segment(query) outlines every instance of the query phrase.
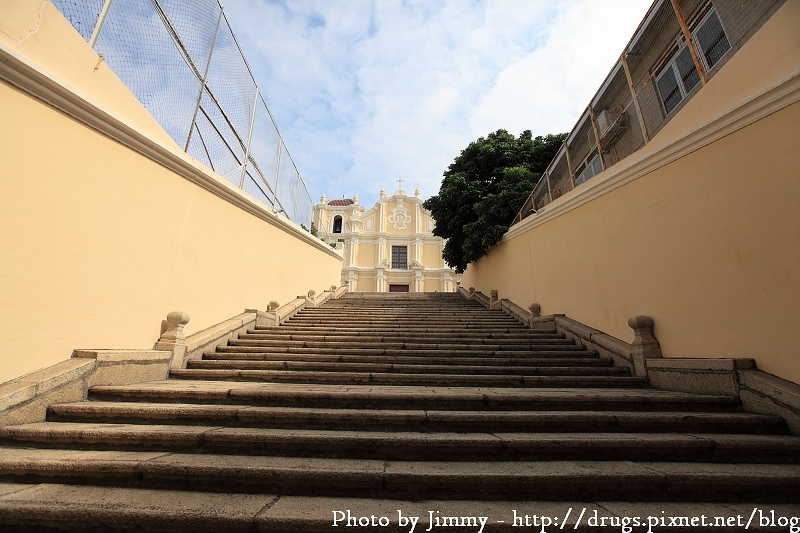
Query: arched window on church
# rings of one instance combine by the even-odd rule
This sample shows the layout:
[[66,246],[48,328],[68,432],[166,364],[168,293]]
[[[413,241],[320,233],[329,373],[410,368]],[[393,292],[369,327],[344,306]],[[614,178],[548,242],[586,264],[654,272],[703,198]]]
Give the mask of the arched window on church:
[[338,215],[334,217],[333,222],[333,228],[332,232],[335,233],[342,233],[342,216]]

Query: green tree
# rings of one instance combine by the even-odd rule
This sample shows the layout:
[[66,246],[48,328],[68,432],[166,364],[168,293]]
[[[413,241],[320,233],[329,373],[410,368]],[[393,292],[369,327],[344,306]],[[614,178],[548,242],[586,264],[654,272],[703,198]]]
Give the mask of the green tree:
[[562,144],[566,134],[559,134],[533,137],[530,130],[523,131],[517,139],[505,130],[500,129],[469,144],[447,169],[438,194],[425,201],[423,206],[431,212],[436,222],[433,234],[447,239],[443,252],[444,260],[461,274],[470,262],[476,261],[501,239],[538,180]]

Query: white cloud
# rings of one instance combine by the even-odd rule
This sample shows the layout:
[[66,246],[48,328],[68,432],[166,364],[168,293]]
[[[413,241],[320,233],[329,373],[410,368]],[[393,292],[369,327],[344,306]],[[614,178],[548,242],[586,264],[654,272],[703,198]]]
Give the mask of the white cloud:
[[321,0],[294,0],[290,2],[227,0],[224,9],[314,201],[324,192],[330,198],[357,194],[368,204],[382,186],[391,191],[402,177],[406,191],[420,186],[424,198],[437,193],[443,171],[469,142],[501,127],[517,134],[527,128],[539,135],[569,130],[614,63],[650,4],[642,0],[621,0],[612,4],[601,0],[546,2],[542,0],[440,0],[352,0],[344,3]]

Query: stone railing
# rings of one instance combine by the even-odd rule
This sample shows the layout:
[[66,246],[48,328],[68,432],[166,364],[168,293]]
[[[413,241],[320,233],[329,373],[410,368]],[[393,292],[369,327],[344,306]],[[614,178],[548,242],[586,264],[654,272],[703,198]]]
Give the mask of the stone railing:
[[536,303],[530,304],[527,310],[508,300],[499,298],[497,291],[492,290],[489,297],[473,289],[459,288],[459,292],[464,298],[477,301],[488,309],[498,309],[534,330],[560,332],[590,350],[595,350],[602,356],[610,357],[616,365],[630,369],[632,375],[646,378],[651,386],[658,389],[693,393],[736,396],[748,412],[781,415],[794,434],[800,434],[800,385],[782,379],[757,369],[755,359],[741,358],[665,358],[653,332],[654,320],[649,316],[637,315],[630,318],[627,323],[633,330],[633,342],[628,343],[560,314],[541,315],[541,306]]
[[280,325],[305,307],[317,307],[332,299],[337,299],[347,291],[346,287],[332,287],[318,296],[314,290],[282,306],[273,300],[265,311],[246,309],[242,314],[186,337],[182,331],[191,318],[184,312],[170,312],[162,323],[161,334],[153,349],[129,350],[78,349],[73,352],[72,358],[0,385],[0,425],[20,424],[45,420],[47,408],[52,403],[86,400],[89,387],[97,385],[123,385],[166,379],[171,369],[185,368],[187,361],[202,358],[203,353],[211,351],[257,325]]

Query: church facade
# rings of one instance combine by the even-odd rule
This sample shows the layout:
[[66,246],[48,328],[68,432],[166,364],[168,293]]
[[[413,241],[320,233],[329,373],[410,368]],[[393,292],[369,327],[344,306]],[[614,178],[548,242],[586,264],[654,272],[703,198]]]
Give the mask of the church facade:
[[391,196],[382,188],[378,201],[370,208],[360,205],[359,198],[327,200],[324,195],[314,209],[314,224],[317,236],[343,253],[342,283],[352,292],[451,292],[456,290],[460,275],[446,265],[442,257],[443,239],[433,235],[434,221],[429,212],[423,208],[419,189],[410,197],[400,188]]

